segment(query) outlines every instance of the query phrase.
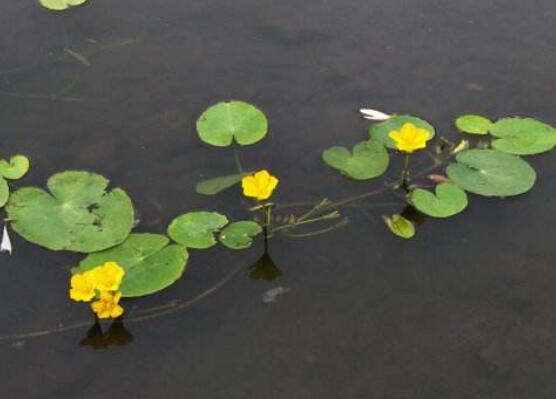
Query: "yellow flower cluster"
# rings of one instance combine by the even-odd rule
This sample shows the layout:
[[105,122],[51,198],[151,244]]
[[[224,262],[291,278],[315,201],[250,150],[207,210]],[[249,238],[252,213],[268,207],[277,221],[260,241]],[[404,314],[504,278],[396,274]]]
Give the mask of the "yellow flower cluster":
[[260,201],[263,200],[267,200],[271,196],[279,181],[276,177],[271,175],[267,170],[262,170],[252,175],[247,176],[242,179],[243,196],[254,198]]
[[96,315],[101,319],[116,318],[122,315],[124,311],[123,307],[119,303],[122,294],[118,291],[125,273],[124,269],[117,262],[107,262],[81,274],[76,274],[72,276],[70,283],[71,287],[69,293],[71,299],[75,301],[80,301],[89,302],[95,298],[99,298],[91,304],[91,308]]
[[417,127],[411,123],[405,123],[399,131],[391,131],[388,136],[394,141],[396,148],[400,151],[410,154],[419,149],[425,148],[428,140],[430,139],[430,134],[427,130]]

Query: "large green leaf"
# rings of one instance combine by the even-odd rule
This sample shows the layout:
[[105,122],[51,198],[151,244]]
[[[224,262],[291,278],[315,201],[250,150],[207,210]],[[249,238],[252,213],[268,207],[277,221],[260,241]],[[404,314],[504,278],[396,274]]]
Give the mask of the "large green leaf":
[[0,177],[0,208],[4,207],[6,204],[9,198],[10,194],[9,187],[7,181],[3,178]]
[[268,127],[267,119],[263,112],[251,104],[239,101],[231,101],[229,102],[222,102],[212,106],[203,112],[197,121],[197,131],[202,141],[215,146],[223,147],[231,145],[234,140],[241,145],[248,145],[253,144],[263,139],[267,133]]
[[449,178],[464,190],[484,196],[497,196],[501,197],[517,195],[524,193],[531,189],[536,179],[536,174],[533,168],[520,157],[489,149],[472,149],[460,153],[456,156],[457,163],[452,163],[448,166],[446,171]]
[[467,114],[459,117],[455,120],[455,124],[458,130],[465,133],[479,135],[487,135],[492,124],[492,121],[485,117],[479,115]]
[[389,230],[395,235],[402,238],[407,239],[414,237],[416,232],[414,224],[410,221],[404,217],[398,214],[395,214],[389,217],[384,216],[384,221]]
[[222,244],[231,249],[244,249],[250,247],[254,237],[261,233],[263,229],[260,224],[253,221],[237,221],[239,222],[234,222],[225,227],[220,233],[219,239]]
[[409,115],[397,115],[383,122],[371,125],[369,132],[371,138],[376,141],[390,148],[395,149],[396,147],[394,141],[389,137],[389,133],[393,131],[399,131],[404,124],[410,123],[419,128],[427,130],[430,133],[429,140],[435,136],[435,130],[433,126],[426,121],[417,117]]
[[216,240],[214,234],[227,224],[228,220],[225,216],[215,212],[198,211],[184,214],[174,219],[168,227],[168,235],[176,242],[190,248],[201,249],[210,248],[216,244]]
[[195,188],[197,193],[210,196],[215,195],[239,183],[242,179],[244,177],[253,173],[254,172],[246,172],[237,174],[218,177],[204,180],[198,183]]
[[455,185],[450,183],[441,183],[436,188],[435,193],[419,188],[412,191],[410,195],[411,204],[418,210],[423,213],[432,217],[441,218],[449,217],[459,213],[467,207],[468,202],[466,193],[462,189]]
[[29,169],[30,163],[29,159],[25,156],[21,155],[16,155],[11,157],[9,161],[4,160],[0,160],[0,176],[1,176],[7,179],[15,180],[20,179],[27,173]]
[[28,187],[16,191],[9,200],[7,210],[13,229],[26,240],[53,250],[66,250],[85,253],[99,251],[112,247],[124,241],[131,231],[134,221],[134,213],[131,201],[125,192],[118,188],[106,193],[109,181],[102,176],[91,173],[79,171],[69,171],[53,175],[47,182],[50,193],[38,188]]
[[367,180],[382,175],[388,167],[389,163],[389,156],[383,145],[377,142],[371,140],[356,144],[351,153],[347,148],[336,146],[328,149],[323,152],[322,157],[323,161],[330,166],[340,171],[347,176],[357,180]]
[[188,254],[185,248],[179,245],[169,245],[169,240],[166,236],[155,234],[142,233],[138,234],[131,234],[123,243],[116,247],[89,255],[79,263],[78,267],[72,269],[72,273],[81,273],[110,261],[116,262],[126,270],[120,290],[123,297],[136,297],[155,293],[169,286],[181,277],[185,269],[188,258]]
[[522,118],[514,117],[501,119],[492,125],[490,129],[490,133],[499,139],[493,141],[492,146],[497,150],[512,154],[523,155],[527,155],[536,154],[548,151],[556,146],[556,130],[551,126],[537,120],[530,118]]

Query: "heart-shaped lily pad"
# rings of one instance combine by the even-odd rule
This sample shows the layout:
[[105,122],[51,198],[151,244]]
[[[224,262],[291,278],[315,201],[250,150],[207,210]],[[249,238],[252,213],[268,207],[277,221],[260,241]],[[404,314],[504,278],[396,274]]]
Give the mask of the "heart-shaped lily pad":
[[419,188],[412,191],[410,195],[410,202],[416,209],[423,213],[432,217],[441,218],[449,217],[459,213],[467,207],[468,202],[466,192],[454,184],[448,183],[443,183],[436,186],[435,193]]
[[340,171],[348,177],[358,180],[367,180],[382,175],[388,167],[389,163],[389,156],[386,150],[382,144],[371,140],[356,144],[351,152],[345,147],[336,146],[328,149],[323,152],[322,157],[323,161],[330,166]]
[[407,239],[414,237],[416,232],[414,224],[410,221],[404,217],[398,214],[395,214],[389,217],[384,216],[384,221],[389,230],[395,235],[402,238]]
[[214,236],[221,228],[228,224],[228,220],[225,216],[215,212],[198,211],[184,214],[174,219],[168,227],[168,235],[176,242],[189,248],[204,249],[214,246],[217,242]]
[[232,175],[222,176],[201,181],[201,182],[197,184],[195,189],[197,193],[209,196],[215,195],[239,183],[242,179],[244,177],[253,173],[254,172],[246,172]]
[[9,187],[7,182],[4,178],[0,178],[0,208],[4,207],[6,204],[9,198],[10,194]]
[[536,181],[536,172],[527,162],[517,156],[490,149],[471,149],[459,153],[456,158],[457,163],[452,163],[447,167],[446,172],[449,178],[461,188],[469,192],[485,196],[497,196],[502,197],[522,194],[530,190]]
[[47,183],[50,193],[38,188],[26,187],[17,191],[10,197],[7,207],[8,216],[15,231],[28,241],[53,250],[66,250],[86,253],[100,251],[118,245],[126,239],[132,229],[134,220],[134,210],[130,199],[122,189],[117,188],[107,193],[108,180],[97,174],[79,171],[69,171],[56,174],[49,178]]
[[498,138],[492,142],[492,146],[497,150],[512,154],[521,155],[527,155],[536,154],[548,151],[552,149],[556,146],[556,129],[549,125],[531,118],[522,118],[515,117],[500,119],[490,127],[490,134]]
[[72,6],[83,5],[87,0],[39,0],[40,4],[44,7],[50,10],[57,11],[62,11],[67,9]]
[[152,294],[169,286],[181,277],[187,264],[188,254],[185,248],[179,245],[169,245],[169,239],[165,236],[156,234],[143,233],[139,234],[132,234],[120,245],[104,251],[91,254],[81,261],[77,267],[72,269],[72,273],[82,273],[106,262],[116,262],[126,270],[120,289],[123,297],[134,297]]
[[21,155],[16,155],[11,157],[9,161],[4,160],[0,160],[0,176],[12,180],[20,179],[27,173],[29,169],[30,163],[29,159],[25,156]]
[[234,140],[241,145],[248,145],[253,144],[263,139],[267,133],[268,127],[267,119],[263,112],[254,106],[250,104],[240,101],[220,102],[204,111],[197,121],[197,129],[200,139],[206,143],[216,146],[223,147],[231,145]]
[[492,121],[485,117],[478,115],[470,114],[466,114],[468,115],[463,115],[457,118],[455,121],[456,128],[460,131],[465,133],[479,135],[485,135],[489,133],[489,130],[493,123]]
[[239,222],[234,222],[225,227],[220,233],[219,239],[222,244],[231,249],[244,249],[250,247],[254,237],[262,232],[262,227],[257,223],[253,221],[237,221]]
[[390,148],[395,149],[396,147],[394,141],[389,137],[389,133],[393,131],[399,131],[404,124],[409,123],[413,124],[418,128],[424,129],[428,131],[430,135],[428,139],[432,139],[435,135],[435,130],[433,126],[426,121],[417,117],[409,115],[397,115],[383,122],[371,125],[369,132],[370,137],[377,142],[382,144]]

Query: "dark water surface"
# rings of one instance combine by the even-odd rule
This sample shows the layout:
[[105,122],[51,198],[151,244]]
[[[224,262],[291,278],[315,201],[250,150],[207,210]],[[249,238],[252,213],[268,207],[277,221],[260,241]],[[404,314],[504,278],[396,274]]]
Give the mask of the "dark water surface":
[[[20,185],[42,185],[50,174],[70,168],[98,171],[129,192],[141,219],[138,231],[163,232],[173,217],[188,210],[217,209],[237,218],[246,216],[238,188],[218,197],[202,197],[193,191],[198,179],[235,172],[232,150],[207,147],[198,140],[193,124],[202,109],[219,100],[237,98],[258,104],[270,118],[271,134],[260,145],[240,150],[247,168],[268,168],[282,180],[276,195],[277,202],[314,201],[324,197],[336,199],[366,191],[380,183],[354,183],[321,164],[320,151],[334,144],[351,144],[363,139],[368,124],[356,113],[361,106],[420,115],[434,123],[442,134],[455,137],[450,121],[463,112],[478,112],[495,117],[522,113],[556,124],[556,7],[553,1],[481,0],[398,0],[276,1],[90,0],[88,5],[62,14],[51,14],[29,0],[0,1],[0,133],[3,157],[22,152],[33,159],[32,171]],[[402,203],[378,209],[366,207],[344,209],[352,224],[325,235],[308,239],[279,238],[271,242],[271,254],[284,277],[271,283],[250,280],[245,269],[260,256],[261,244],[237,253],[220,248],[193,252],[184,278],[160,295],[124,302],[129,313],[178,299],[186,301],[207,290],[234,269],[244,269],[215,292],[185,309],[147,321],[124,324],[135,340],[129,345],[100,350],[78,346],[90,326],[41,337],[0,342],[0,398],[382,398],[386,399],[519,398],[556,398],[556,299],[555,228],[556,156],[552,153],[531,158],[538,172],[538,185],[527,195],[501,201],[473,197],[466,213],[446,221],[429,221],[407,243],[387,233],[380,214],[401,211]],[[68,270],[80,256],[43,250],[14,236],[15,255],[0,257],[0,335],[38,331],[90,321],[88,308],[67,299]],[[63,52],[67,48],[89,56],[89,67]],[[265,301],[265,292],[277,288],[283,292],[272,302]],[[395,197],[383,197],[374,202],[396,202]],[[427,165],[423,156],[416,164]]]

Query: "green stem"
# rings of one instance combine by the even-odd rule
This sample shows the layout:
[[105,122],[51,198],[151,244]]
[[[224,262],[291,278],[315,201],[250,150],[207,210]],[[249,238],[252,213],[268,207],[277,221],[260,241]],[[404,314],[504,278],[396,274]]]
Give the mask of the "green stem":
[[411,153],[406,153],[405,155],[401,181],[402,181],[402,188],[407,192],[409,188],[410,178],[409,164],[410,166]]

